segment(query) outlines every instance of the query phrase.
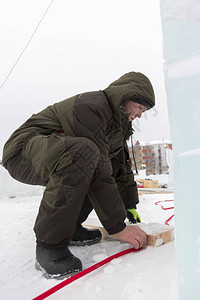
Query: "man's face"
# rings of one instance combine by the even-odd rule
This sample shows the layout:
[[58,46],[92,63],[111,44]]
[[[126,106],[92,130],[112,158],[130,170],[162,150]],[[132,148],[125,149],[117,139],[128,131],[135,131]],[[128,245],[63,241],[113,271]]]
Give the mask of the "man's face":
[[140,104],[136,103],[132,101],[128,101],[124,107],[123,111],[127,114],[130,114],[129,118],[129,122],[133,121],[136,117],[139,118],[141,118],[142,113],[146,111],[147,109],[146,107]]

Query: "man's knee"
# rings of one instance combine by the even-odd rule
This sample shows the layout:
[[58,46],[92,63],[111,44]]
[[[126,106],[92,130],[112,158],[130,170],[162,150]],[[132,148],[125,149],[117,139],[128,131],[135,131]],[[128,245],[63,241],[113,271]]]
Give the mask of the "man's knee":
[[94,160],[98,160],[100,155],[100,152],[98,148],[94,142],[86,138],[82,138],[80,142],[80,149],[78,153],[77,153],[80,158],[87,161],[87,160],[91,161]]
[[84,168],[95,169],[98,162],[100,156],[100,152],[98,148],[94,142],[86,138],[82,137],[73,138],[68,140],[67,141],[67,136],[66,139],[66,151],[72,156],[73,162],[74,163],[80,168]]

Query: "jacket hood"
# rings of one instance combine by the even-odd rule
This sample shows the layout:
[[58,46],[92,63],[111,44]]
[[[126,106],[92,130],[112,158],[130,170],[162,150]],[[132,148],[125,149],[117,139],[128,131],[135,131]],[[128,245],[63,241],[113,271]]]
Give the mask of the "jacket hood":
[[144,105],[148,109],[152,108],[155,104],[155,98],[154,91],[152,85],[150,81],[144,74],[137,72],[130,72],[125,74],[117,80],[110,84],[104,91],[107,97],[112,109],[115,114],[120,106],[124,106],[127,101],[133,101]]

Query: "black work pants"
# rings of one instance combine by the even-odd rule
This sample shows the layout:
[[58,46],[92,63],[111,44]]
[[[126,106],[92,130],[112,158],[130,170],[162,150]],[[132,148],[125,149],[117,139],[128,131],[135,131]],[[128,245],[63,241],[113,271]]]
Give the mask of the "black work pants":
[[32,137],[27,143],[22,150],[18,152],[15,156],[8,161],[7,168],[12,177],[22,182],[29,184],[46,186],[35,223],[34,230],[36,234],[37,243],[50,246],[58,246],[68,244],[74,233],[77,223],[81,223],[85,221],[92,208],[89,197],[87,194],[89,186],[99,158],[99,151],[96,145],[91,141],[86,138],[64,136],[61,134],[53,134],[48,136],[37,135]]

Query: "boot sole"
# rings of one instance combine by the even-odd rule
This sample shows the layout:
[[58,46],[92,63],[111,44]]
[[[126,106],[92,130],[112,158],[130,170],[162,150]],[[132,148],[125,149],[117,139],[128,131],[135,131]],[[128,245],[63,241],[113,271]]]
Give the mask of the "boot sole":
[[64,274],[48,274],[46,270],[39,264],[37,260],[36,259],[35,266],[36,270],[42,271],[43,275],[46,279],[54,279],[61,280],[72,276],[80,272],[82,270],[76,270],[72,272]]
[[102,237],[99,237],[93,240],[83,241],[77,241],[71,240],[69,245],[72,246],[85,246],[89,245],[87,246],[92,245],[98,243],[101,241]]

